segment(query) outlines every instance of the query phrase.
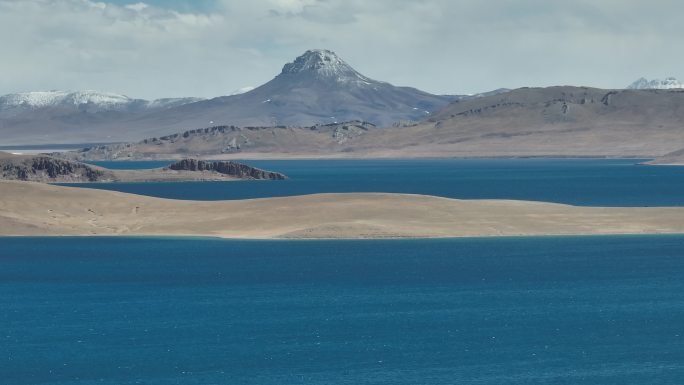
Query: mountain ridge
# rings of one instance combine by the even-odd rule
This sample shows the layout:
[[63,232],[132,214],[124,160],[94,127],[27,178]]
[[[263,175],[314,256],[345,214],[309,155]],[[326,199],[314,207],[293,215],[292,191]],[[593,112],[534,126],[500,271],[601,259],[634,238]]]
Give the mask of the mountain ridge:
[[101,146],[60,155],[73,159],[163,159],[191,156],[212,159],[279,158],[327,158],[473,157],[491,156],[500,157],[556,156],[563,157],[656,157],[684,147],[684,90],[611,90],[583,87],[558,86],[543,88],[521,88],[504,93],[453,102],[421,123],[388,129],[352,122],[304,127],[213,127],[154,138],[135,143]]
[[203,98],[192,97],[176,98],[163,98],[151,100],[139,99],[131,98],[125,95],[92,90],[70,91],[52,90],[54,91],[36,91],[8,94],[0,96],[0,110],[5,109],[22,107],[27,108],[41,108],[63,106],[70,106],[93,105],[103,109],[111,109],[124,108],[136,104],[142,108],[155,108],[160,107],[164,108],[204,100]]

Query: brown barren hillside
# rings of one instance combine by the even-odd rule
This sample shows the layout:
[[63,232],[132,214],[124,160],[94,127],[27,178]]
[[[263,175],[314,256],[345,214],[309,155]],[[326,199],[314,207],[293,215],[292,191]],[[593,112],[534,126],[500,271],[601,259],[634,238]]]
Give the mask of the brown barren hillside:
[[657,157],[684,147],[684,90],[610,90],[569,87],[527,88],[452,103],[418,125],[383,128],[359,121],[307,127],[258,127],[244,128],[225,126],[189,131],[134,143],[96,147],[63,155],[75,159],[133,159],[181,157],[229,158],[388,157],[580,156],[611,157]]

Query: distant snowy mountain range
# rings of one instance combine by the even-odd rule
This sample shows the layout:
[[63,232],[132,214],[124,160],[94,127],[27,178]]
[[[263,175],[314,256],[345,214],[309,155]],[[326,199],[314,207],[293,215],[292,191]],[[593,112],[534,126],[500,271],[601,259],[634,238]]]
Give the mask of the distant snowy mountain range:
[[626,89],[677,89],[684,88],[684,84],[679,81],[674,77],[670,77],[663,79],[657,79],[649,80],[642,77],[629,85]]
[[134,99],[124,95],[87,90],[74,92],[64,91],[42,91],[8,94],[0,97],[0,110],[15,109],[75,108],[92,112],[107,111],[111,110],[122,111],[169,108],[203,100],[202,98],[170,98],[158,99],[150,101],[142,99]]

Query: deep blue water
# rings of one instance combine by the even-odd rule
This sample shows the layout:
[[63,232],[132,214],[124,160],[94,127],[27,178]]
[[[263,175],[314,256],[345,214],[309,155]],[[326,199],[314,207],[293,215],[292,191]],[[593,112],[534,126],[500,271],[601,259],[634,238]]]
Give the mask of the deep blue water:
[[[684,236],[605,236],[416,240],[339,241],[243,241],[187,238],[0,238],[0,385],[255,384],[598,384],[602,385],[683,384],[684,372]],[[326,192],[370,191],[416,193],[459,198],[500,198],[539,200],[585,205],[628,206],[684,206],[684,168],[638,166],[639,160],[551,159],[381,160],[247,161],[251,165],[286,173],[291,180],[200,183],[140,183],[90,184],[86,186],[181,199],[235,199]],[[100,162],[110,168],[161,167],[163,162]]]
[[590,237],[364,241],[235,241],[204,239],[126,238],[0,238],[0,383],[4,385],[125,384],[563,384],[635,385],[684,383],[684,236],[612,236]]
[[[423,194],[466,199],[491,198],[532,200],[594,206],[684,206],[684,167],[649,166],[637,165],[642,160],[607,159],[441,159],[437,160],[327,160],[245,161],[255,166],[285,173],[292,179],[285,181],[257,181],[223,182],[80,184],[86,186],[177,199],[216,200],[296,195],[326,192],[390,192]],[[114,168],[129,167],[138,168],[162,166],[170,162],[96,162],[101,165]]]

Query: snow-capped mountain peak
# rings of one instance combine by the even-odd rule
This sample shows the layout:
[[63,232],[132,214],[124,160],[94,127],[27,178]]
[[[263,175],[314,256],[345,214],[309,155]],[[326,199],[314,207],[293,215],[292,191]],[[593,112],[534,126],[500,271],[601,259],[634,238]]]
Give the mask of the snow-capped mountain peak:
[[648,79],[642,77],[631,84],[626,88],[631,89],[677,89],[684,88],[684,84],[679,81],[673,77],[668,77],[664,79],[654,79],[649,81]]
[[281,76],[311,76],[323,80],[332,80],[342,83],[352,82],[365,84],[378,83],[378,82],[364,76],[355,70],[332,51],[324,49],[313,49],[307,51],[292,62],[285,64],[280,75]]

